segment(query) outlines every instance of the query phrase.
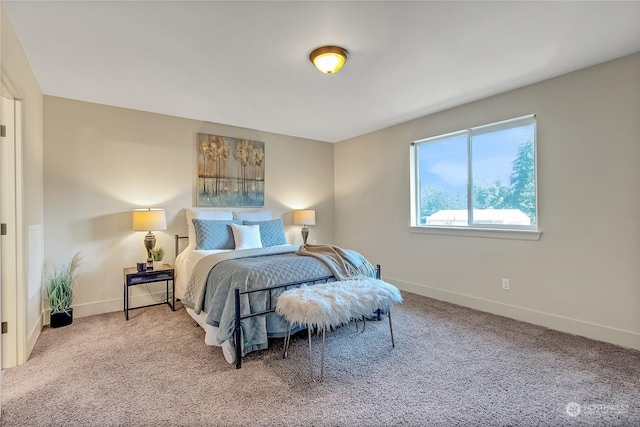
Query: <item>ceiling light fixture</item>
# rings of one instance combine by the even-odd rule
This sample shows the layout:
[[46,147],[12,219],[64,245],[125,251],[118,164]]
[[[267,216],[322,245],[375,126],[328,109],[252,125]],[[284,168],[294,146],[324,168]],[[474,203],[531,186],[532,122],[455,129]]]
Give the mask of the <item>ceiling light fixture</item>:
[[321,73],[332,74],[340,70],[346,61],[349,54],[347,50],[338,46],[324,46],[313,50],[310,54],[310,60]]

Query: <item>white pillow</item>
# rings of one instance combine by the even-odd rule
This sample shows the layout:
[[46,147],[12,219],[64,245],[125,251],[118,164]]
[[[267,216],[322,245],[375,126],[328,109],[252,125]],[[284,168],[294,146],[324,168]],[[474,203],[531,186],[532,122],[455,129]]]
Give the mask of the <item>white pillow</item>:
[[272,215],[270,210],[257,210],[253,211],[233,211],[233,219],[237,220],[256,221],[264,221],[272,219]]
[[259,225],[246,225],[230,224],[231,226],[234,238],[236,250],[256,248],[262,248],[260,229]]
[[194,225],[192,221],[195,218],[209,220],[233,220],[233,212],[226,210],[207,209],[201,208],[186,208],[185,211],[187,221],[189,245],[196,245],[196,235]]

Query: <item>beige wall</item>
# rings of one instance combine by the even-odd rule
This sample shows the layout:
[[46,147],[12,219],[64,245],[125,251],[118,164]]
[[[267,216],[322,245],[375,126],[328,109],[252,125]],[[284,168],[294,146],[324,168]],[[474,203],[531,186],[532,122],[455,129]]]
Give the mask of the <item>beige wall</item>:
[[[43,223],[43,95],[10,22],[2,9],[1,14],[1,34],[2,96],[20,100],[22,108],[22,141],[17,154],[19,164],[17,169],[20,176],[18,200],[22,214],[18,221],[20,232],[18,236],[18,255],[19,269],[18,274],[17,297],[19,338],[18,343],[18,363],[24,362],[32,350],[41,328],[41,293],[38,289],[41,283],[41,266],[29,269],[29,261],[43,252],[41,245],[30,244],[29,229],[34,227],[38,231]],[[33,283],[35,291],[29,292],[28,283]],[[36,242],[41,239],[30,240]]]
[[[196,136],[198,132],[264,141],[266,154],[265,205],[276,218],[283,218],[289,243],[301,243],[300,226],[292,226],[291,210],[311,207],[317,211],[317,226],[310,227],[310,242],[333,242],[334,221],[333,178],[333,144],[144,112],[45,96],[44,106],[45,116],[45,257],[47,264],[64,261],[80,250],[85,260],[84,273],[80,279],[80,289],[74,311],[80,316],[122,309],[122,268],[147,258],[142,242],[145,233],[132,231],[132,209],[139,207],[161,207],[166,209],[168,230],[155,233],[158,243],[169,252],[168,262],[173,262],[173,234],[187,235],[183,208],[194,206],[196,174]],[[144,297],[143,289],[132,288],[133,299]]]
[[[640,284],[639,279],[640,249],[640,130],[640,53],[386,129],[338,143],[335,149],[336,244],[361,250],[374,262],[382,263],[383,277],[406,290],[570,332],[640,349]],[[409,141],[525,115],[536,113],[538,122],[539,223],[543,232],[540,242],[419,234],[409,232]],[[511,291],[501,290],[501,278],[511,279]]]

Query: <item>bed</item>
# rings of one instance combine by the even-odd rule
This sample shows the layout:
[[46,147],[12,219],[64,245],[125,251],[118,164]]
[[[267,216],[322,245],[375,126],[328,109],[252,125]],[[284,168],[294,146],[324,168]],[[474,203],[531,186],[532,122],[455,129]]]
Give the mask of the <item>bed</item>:
[[[193,208],[186,210],[188,230],[188,246],[176,256],[176,297],[182,300],[187,312],[205,331],[205,344],[215,346],[220,346],[227,361],[239,367],[243,356],[250,352],[268,348],[269,339],[285,337],[288,325],[284,319],[273,312],[278,295],[291,286],[331,281],[342,272],[317,256],[300,256],[300,246],[287,244],[281,219],[272,219],[269,210],[239,212]],[[354,251],[343,250],[348,266],[357,266],[352,273],[374,277],[380,275],[363,256]],[[184,237],[176,236],[176,252],[178,252],[178,241]]]

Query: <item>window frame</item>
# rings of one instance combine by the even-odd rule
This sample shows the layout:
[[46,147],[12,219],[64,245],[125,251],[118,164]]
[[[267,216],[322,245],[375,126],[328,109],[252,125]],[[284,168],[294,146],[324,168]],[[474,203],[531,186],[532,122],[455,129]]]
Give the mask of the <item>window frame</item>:
[[[523,116],[457,131],[412,141],[410,145],[410,230],[413,232],[450,235],[464,235],[476,237],[515,238],[517,239],[538,240],[541,234],[539,221],[538,168],[537,143],[537,119],[535,114]],[[472,138],[480,135],[514,128],[534,124],[533,140],[534,150],[535,224],[530,225],[500,224],[481,224],[473,223],[473,155]],[[418,152],[421,145],[439,141],[461,135],[466,135],[467,153],[467,225],[434,225],[420,224],[420,165]]]

